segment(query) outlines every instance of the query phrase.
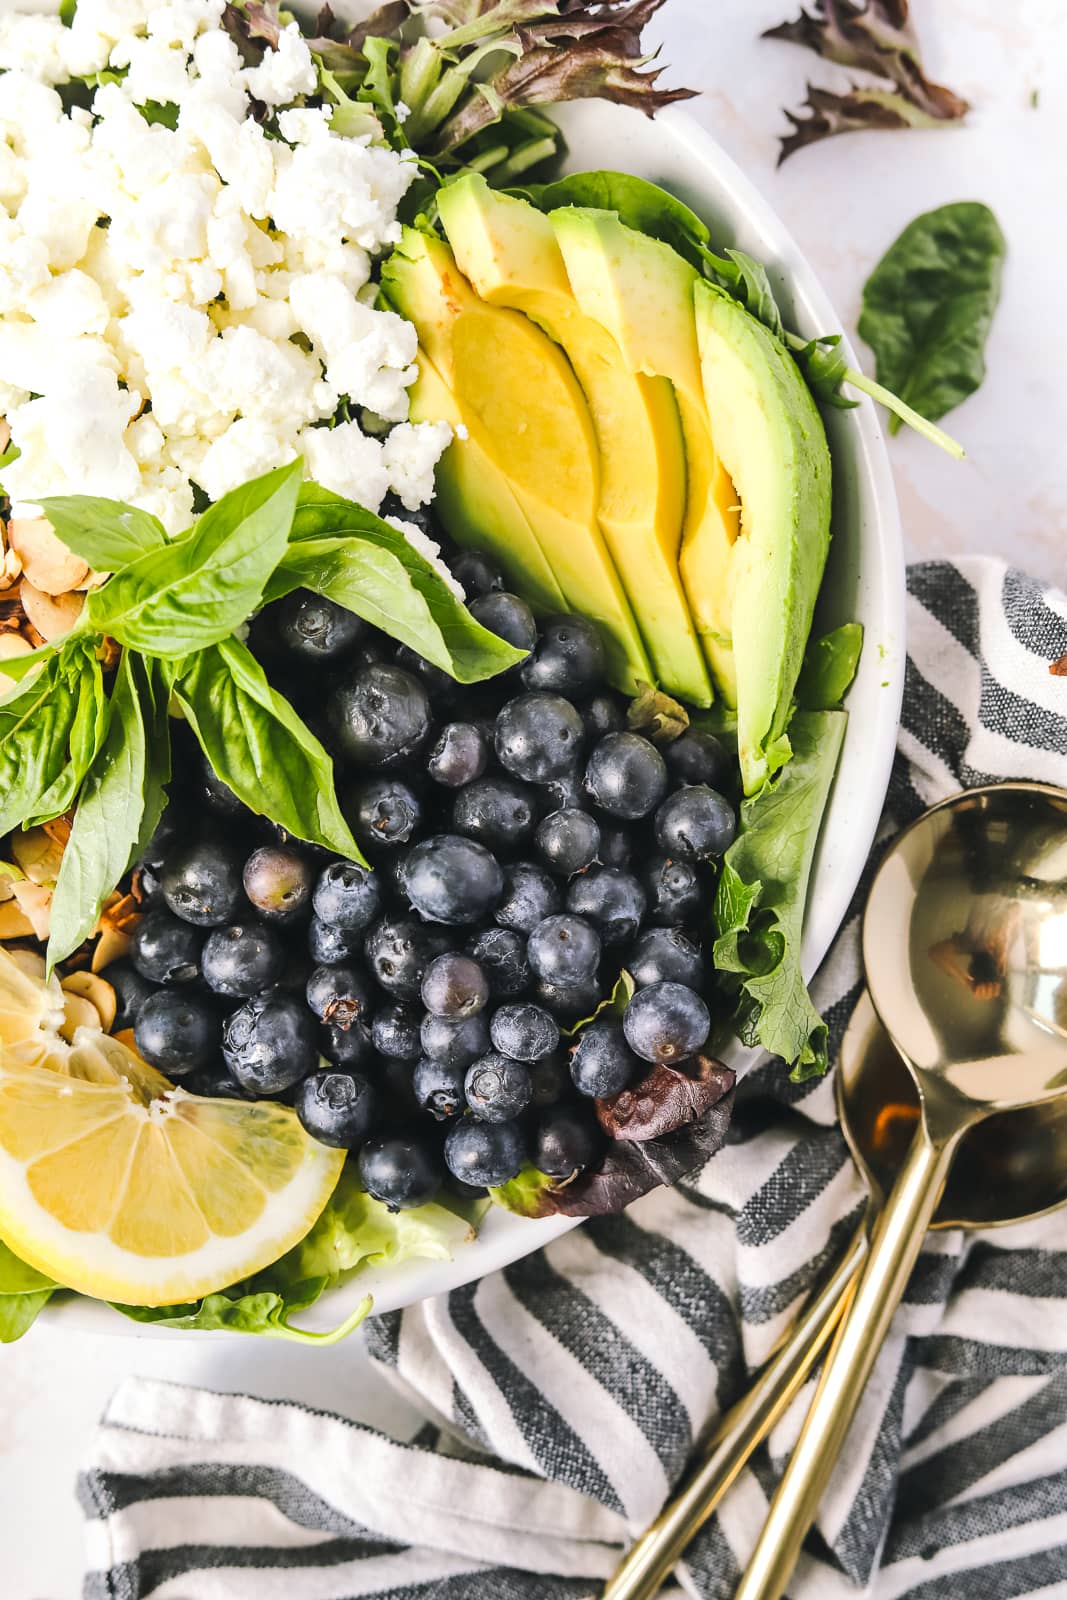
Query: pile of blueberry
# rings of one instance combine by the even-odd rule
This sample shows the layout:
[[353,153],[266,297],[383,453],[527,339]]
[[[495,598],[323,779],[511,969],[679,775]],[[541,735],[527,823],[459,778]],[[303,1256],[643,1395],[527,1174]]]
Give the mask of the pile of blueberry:
[[[480,1187],[507,1182],[525,1162],[560,1177],[597,1161],[602,1139],[591,1101],[621,1092],[657,1063],[681,1064],[702,1050],[710,1029],[704,952],[716,860],[735,835],[729,757],[713,735],[691,729],[663,750],[626,727],[625,702],[605,686],[603,645],[595,627],[578,615],[555,616],[541,626],[483,556],[466,553],[455,562],[478,620],[530,654],[521,666],[486,684],[463,686],[327,600],[299,592],[260,615],[251,642],[336,759],[342,807],[374,871],[299,842],[246,811],[190,748],[187,770],[137,871],[144,909],[128,958],[107,970],[142,1055],[195,1093],[286,1100],[314,1138],[356,1152],[366,1190],[394,1209],[425,1203],[445,1184]],[[571,1040],[562,1030],[595,1012],[625,968],[638,986],[623,1017],[601,1016]]]

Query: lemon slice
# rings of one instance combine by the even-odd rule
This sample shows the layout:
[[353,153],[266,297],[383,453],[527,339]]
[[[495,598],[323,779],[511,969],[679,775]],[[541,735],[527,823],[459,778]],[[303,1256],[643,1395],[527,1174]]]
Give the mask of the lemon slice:
[[309,1231],[339,1179],[345,1153],[320,1145],[306,1134],[293,1111],[277,1104],[199,1098],[173,1085],[120,1041],[86,1026],[77,1028],[69,1045],[53,1031],[64,1019],[58,988],[26,975],[0,951],[0,1236],[28,1265],[89,1296],[148,1306],[192,1301],[237,1282],[275,1260]]

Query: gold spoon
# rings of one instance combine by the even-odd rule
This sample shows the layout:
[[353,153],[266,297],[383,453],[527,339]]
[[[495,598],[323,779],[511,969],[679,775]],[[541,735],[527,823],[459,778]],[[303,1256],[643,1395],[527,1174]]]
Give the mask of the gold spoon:
[[1067,792],[1043,784],[997,784],[954,797],[931,809],[895,841],[874,879],[864,918],[863,953],[870,998],[919,1090],[920,1118],[903,1165],[872,1232],[869,1253],[834,1339],[813,1401],[735,1600],[780,1600],[943,1191],[962,1139],[970,1129],[991,1116],[1050,1101],[1067,1093]]
[[[864,993],[858,1002],[842,1041],[834,1081],[841,1128],[870,1192],[869,1204],[852,1240],[826,1281],[814,1294],[745,1395],[721,1417],[699,1460],[673,1499],[629,1551],[603,1592],[603,1600],[654,1600],[694,1536],[720,1502],[759,1443],[768,1435],[807,1379],[839,1321],[868,1248],[870,1228],[904,1159],[919,1116],[917,1088]],[[981,1229],[1018,1224],[1067,1204],[1067,1101],[1055,1101],[988,1118],[965,1136],[931,1227]]]

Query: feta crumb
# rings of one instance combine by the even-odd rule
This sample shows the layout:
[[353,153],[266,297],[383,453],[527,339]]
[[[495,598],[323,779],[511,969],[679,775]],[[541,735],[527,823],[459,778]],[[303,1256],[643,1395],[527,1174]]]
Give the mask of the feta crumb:
[[451,592],[461,601],[465,599],[465,591],[441,557],[440,546],[416,525],[406,520],[393,516],[389,516],[384,520],[404,535],[406,540],[437,572]]
[[253,97],[270,106],[281,105],[301,95],[314,93],[317,87],[317,76],[310,51],[297,25],[294,21],[280,31],[276,48],[266,50],[258,67],[244,69],[242,76],[244,84]]
[[298,445],[304,456],[308,477],[333,492],[353,500],[376,514],[389,488],[389,477],[384,463],[382,443],[364,434],[356,422],[346,422],[333,428],[319,427],[308,428],[299,436]]
[[411,116],[411,108],[402,100],[398,100],[395,105],[394,110],[397,121],[402,124]]
[[384,442],[383,453],[390,486],[407,510],[414,511],[432,500],[434,492],[434,471],[438,461],[452,439],[452,430],[448,422],[402,423],[394,427]]
[[461,422],[454,425],[453,431],[456,437],[462,441],[466,441],[470,438],[468,426]]

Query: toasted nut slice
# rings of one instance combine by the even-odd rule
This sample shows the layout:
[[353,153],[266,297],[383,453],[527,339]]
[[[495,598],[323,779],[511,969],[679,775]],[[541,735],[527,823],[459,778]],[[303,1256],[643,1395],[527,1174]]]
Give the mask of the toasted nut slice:
[[[32,646],[17,632],[6,631],[0,633],[0,660],[10,659],[31,653]],[[0,693],[5,693],[14,687],[17,680],[8,674],[0,672]]]
[[99,1026],[107,1033],[114,1023],[117,1009],[117,998],[113,986],[103,978],[91,972],[80,971],[68,974],[61,981],[61,986],[66,993],[86,1000],[93,1006],[99,1017]]
[[79,618],[84,602],[84,596],[80,593],[70,593],[55,597],[45,594],[24,578],[21,585],[21,601],[27,618],[44,642],[50,642],[70,632]]
[[137,1054],[134,1032],[132,1028],[127,1028],[120,1031],[113,1036],[117,1041],[124,1045],[129,1049]]
[[23,880],[24,874],[18,866],[11,862],[0,860],[0,903],[10,901],[13,897],[13,887],[15,882]]
[[64,994],[64,1021],[59,1030],[61,1036],[69,1043],[73,1042],[75,1030],[80,1026],[102,1032],[99,1014],[91,1001],[65,989]]
[[14,898],[0,904],[0,939],[4,940],[34,936],[35,932],[33,925]]
[[37,588],[50,595],[61,596],[76,588],[86,577],[89,571],[88,563],[68,549],[56,534],[49,522],[44,517],[31,519],[10,519],[7,530],[8,545],[20,558],[26,578]]
[[16,583],[22,575],[22,565],[21,560],[16,552],[7,548],[3,553],[3,557],[0,563],[0,591],[7,591]]
[[11,834],[10,847],[17,864],[31,882],[41,885],[53,885],[58,877],[65,847],[48,834],[43,827],[37,826],[24,831]]
[[73,817],[73,811],[69,811],[41,825],[46,834],[62,848],[66,846],[71,834]]
[[95,974],[103,971],[114,962],[124,958],[128,954],[132,939],[130,932],[109,926],[104,926],[93,952],[90,970]]
[[50,930],[50,909],[52,894],[51,888],[28,881],[13,884],[13,897],[30,923],[29,931],[42,941],[48,938]]
[[46,973],[46,963],[44,957],[37,952],[23,947],[15,946],[7,949],[5,953],[16,966],[25,974],[35,980],[44,981]]

